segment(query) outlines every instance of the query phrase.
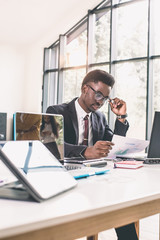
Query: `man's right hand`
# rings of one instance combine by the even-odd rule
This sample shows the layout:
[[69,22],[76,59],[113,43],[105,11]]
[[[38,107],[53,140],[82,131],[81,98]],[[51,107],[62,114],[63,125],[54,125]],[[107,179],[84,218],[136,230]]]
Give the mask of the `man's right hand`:
[[84,157],[87,159],[95,159],[99,158],[106,157],[114,144],[115,143],[113,143],[109,141],[97,141],[93,146],[89,147],[87,147],[84,153]]

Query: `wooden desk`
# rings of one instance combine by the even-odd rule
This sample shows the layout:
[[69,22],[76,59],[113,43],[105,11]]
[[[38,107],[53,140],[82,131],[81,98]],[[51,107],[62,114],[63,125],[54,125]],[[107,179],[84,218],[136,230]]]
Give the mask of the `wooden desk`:
[[58,240],[70,240],[86,236],[91,236],[108,229],[118,227],[129,223],[138,221],[140,219],[160,212],[160,167],[158,166],[146,166],[137,170],[115,169],[110,166],[111,170],[110,173],[102,176],[96,176],[80,180],[77,187],[52,199],[42,203],[25,202],[6,200],[0,200],[0,239],[17,240],[34,240],[32,239],[45,240],[49,239]]

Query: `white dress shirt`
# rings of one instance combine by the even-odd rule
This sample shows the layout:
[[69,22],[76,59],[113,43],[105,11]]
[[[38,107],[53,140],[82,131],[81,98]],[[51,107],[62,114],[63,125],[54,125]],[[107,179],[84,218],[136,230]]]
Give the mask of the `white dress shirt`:
[[88,142],[88,146],[93,146],[93,135],[92,131],[91,118],[91,113],[86,113],[81,107],[79,103],[78,102],[78,98],[75,102],[75,106],[78,122],[78,128],[79,134],[78,145],[81,145],[83,141],[84,137],[84,131],[85,127],[84,122],[84,117],[88,114],[89,116],[89,127]]

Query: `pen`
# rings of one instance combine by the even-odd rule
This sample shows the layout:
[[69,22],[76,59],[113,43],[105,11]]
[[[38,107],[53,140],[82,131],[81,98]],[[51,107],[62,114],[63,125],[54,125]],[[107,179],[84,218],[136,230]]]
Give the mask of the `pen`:
[[76,179],[86,178],[92,176],[97,175],[101,175],[106,173],[110,171],[108,170],[104,170],[102,171],[92,172],[88,173],[75,176],[73,177]]

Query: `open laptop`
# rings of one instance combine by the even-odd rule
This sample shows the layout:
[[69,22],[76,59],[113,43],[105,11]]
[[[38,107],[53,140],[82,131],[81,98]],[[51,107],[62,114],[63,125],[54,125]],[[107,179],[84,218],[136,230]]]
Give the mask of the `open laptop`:
[[16,141],[0,142],[0,159],[2,160],[0,170],[2,177],[3,173],[3,167],[6,173],[5,166],[10,170],[5,176],[6,182],[0,188],[0,197],[5,198],[23,200],[34,200],[40,202],[48,199],[72,188],[76,186],[77,182],[47,148],[43,144],[42,142],[37,140],[33,141],[22,141]]
[[143,158],[140,157],[136,158],[136,157],[133,159],[140,160],[144,160],[144,163],[151,164],[160,164],[160,112],[156,111],[155,112],[152,128],[150,140],[147,156]]

